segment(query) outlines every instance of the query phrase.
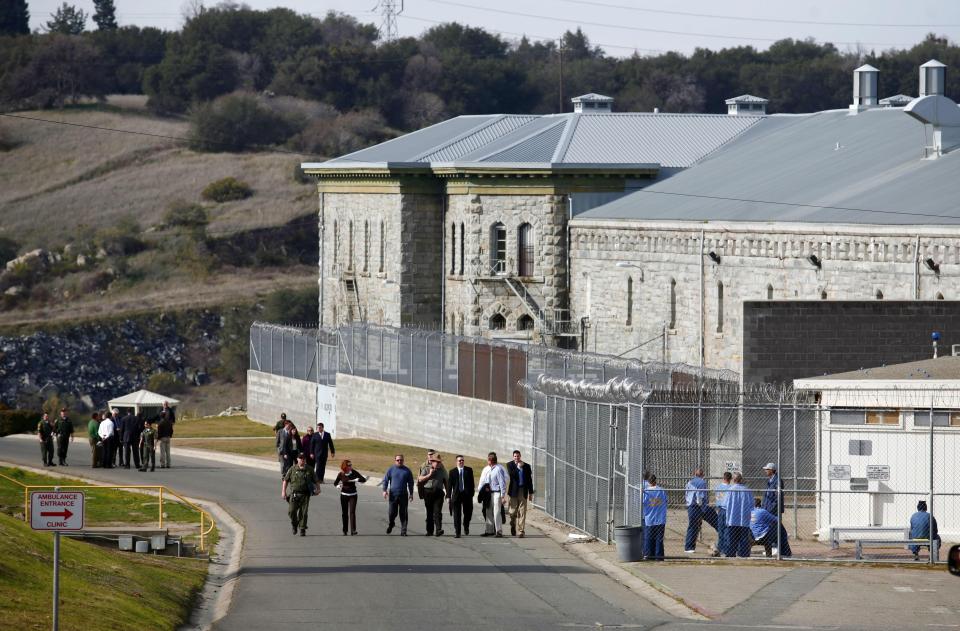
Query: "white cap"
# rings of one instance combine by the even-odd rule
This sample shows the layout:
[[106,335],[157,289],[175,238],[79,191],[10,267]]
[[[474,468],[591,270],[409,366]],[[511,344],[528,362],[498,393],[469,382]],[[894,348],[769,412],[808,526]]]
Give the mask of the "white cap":
[[771,470],[776,471],[777,469],[776,464],[772,462],[768,462],[764,467],[763,466],[764,470]]

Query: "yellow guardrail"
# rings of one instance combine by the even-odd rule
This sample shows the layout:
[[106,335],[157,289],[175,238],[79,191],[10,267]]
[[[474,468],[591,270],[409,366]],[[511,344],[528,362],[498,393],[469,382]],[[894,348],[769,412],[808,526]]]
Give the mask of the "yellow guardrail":
[[197,511],[200,519],[199,532],[199,548],[201,552],[205,551],[205,544],[206,538],[212,531],[216,524],[212,516],[205,510],[176,492],[164,486],[156,485],[69,485],[62,484],[28,485],[0,473],[0,477],[22,488],[24,497],[24,521],[30,522],[30,491],[34,489],[99,489],[132,490],[152,492],[157,494],[159,500],[158,507],[158,528],[163,528],[163,517],[164,493],[177,498],[184,504]]

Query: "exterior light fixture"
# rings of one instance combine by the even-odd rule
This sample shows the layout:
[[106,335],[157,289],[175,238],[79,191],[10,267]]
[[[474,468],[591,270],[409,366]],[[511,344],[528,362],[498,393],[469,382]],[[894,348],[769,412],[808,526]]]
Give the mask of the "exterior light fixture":
[[822,261],[816,254],[812,254],[807,257],[808,262],[812,265],[819,270],[822,269]]

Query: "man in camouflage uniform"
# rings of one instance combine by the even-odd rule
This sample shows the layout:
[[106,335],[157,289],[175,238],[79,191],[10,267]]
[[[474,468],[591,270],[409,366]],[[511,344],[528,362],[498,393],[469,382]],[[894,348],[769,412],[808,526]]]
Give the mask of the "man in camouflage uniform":
[[59,465],[68,466],[66,461],[69,445],[73,440],[74,427],[72,422],[67,415],[67,408],[60,409],[59,417],[55,424],[54,429],[57,439],[57,452]]
[[144,424],[144,428],[141,433],[139,443],[141,465],[138,469],[143,472],[147,471],[148,458],[151,472],[155,471],[155,454],[156,432],[152,427],[149,421],[145,419]]
[[42,418],[39,422],[37,428],[37,433],[40,444],[42,462],[43,466],[57,466],[53,463],[54,447],[54,438],[55,428],[49,417],[49,414],[44,413]]
[[291,521],[292,529],[294,536],[299,532],[300,536],[305,536],[310,495],[319,495],[320,489],[314,470],[306,466],[305,453],[301,450],[298,455],[296,465],[289,468],[283,478],[281,495],[284,500],[288,502],[288,515]]

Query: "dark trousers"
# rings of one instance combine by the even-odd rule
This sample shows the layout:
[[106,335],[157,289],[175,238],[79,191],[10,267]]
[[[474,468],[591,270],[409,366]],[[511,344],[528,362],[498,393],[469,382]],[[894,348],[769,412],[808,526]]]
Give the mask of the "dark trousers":
[[469,526],[472,515],[473,506],[472,499],[474,498],[463,495],[451,501],[451,509],[455,533],[459,535],[462,529],[469,535]]
[[323,457],[324,458],[318,458],[315,463],[315,472],[317,479],[322,484],[324,480],[324,475],[326,466],[327,458]]
[[644,539],[644,558],[652,560],[662,560],[664,557],[664,544],[665,524],[644,527],[643,531]]
[[57,446],[57,452],[58,460],[60,464],[66,464],[66,460],[69,446],[69,437],[65,437],[61,438],[58,437]]
[[52,437],[40,441],[41,456],[43,465],[53,465],[54,447],[54,442]]
[[112,465],[117,465],[118,461],[120,457],[120,440],[119,435],[115,435],[110,441],[111,449],[111,461]]
[[749,526],[728,526],[726,530],[728,538],[726,556],[731,557],[749,557],[753,539],[750,530]]
[[114,451],[113,447],[114,439],[111,437],[106,439],[102,440],[101,449],[102,458],[101,465],[104,468],[113,468],[113,462]]
[[142,464],[137,467],[142,470],[146,470],[149,462],[150,471],[155,471],[155,466],[156,454],[154,448],[143,445],[140,449],[140,460]]
[[728,540],[728,535],[726,523],[726,512],[724,508],[719,507],[716,509],[717,519],[717,523],[716,525],[718,536],[717,548],[720,555],[727,556]]
[[699,536],[703,518],[703,507],[697,504],[687,505],[688,521],[688,527],[686,533],[684,548],[686,550],[695,550],[697,539]]
[[340,500],[342,517],[343,533],[353,532],[357,532],[356,521],[356,508],[358,499],[357,495],[341,495]]
[[388,525],[392,528],[395,524],[396,519],[399,514],[401,529],[401,534],[407,533],[408,517],[408,510],[409,496],[405,493],[398,495],[390,494],[388,504]]
[[134,464],[136,468],[140,469],[140,454],[137,445],[131,442],[123,442],[123,454],[124,466],[129,467],[131,463],[131,453],[132,453]]
[[444,495],[444,491],[441,489],[432,490],[424,489],[423,497],[423,501],[425,509],[425,526],[427,534],[439,534],[442,529],[442,514]]
[[[771,529],[762,537],[755,542],[764,546],[765,551],[769,557],[772,553],[772,549],[778,547],[777,532],[775,529]],[[779,525],[780,537],[780,543],[779,552],[782,557],[791,557],[792,553],[786,532],[782,525]]]

